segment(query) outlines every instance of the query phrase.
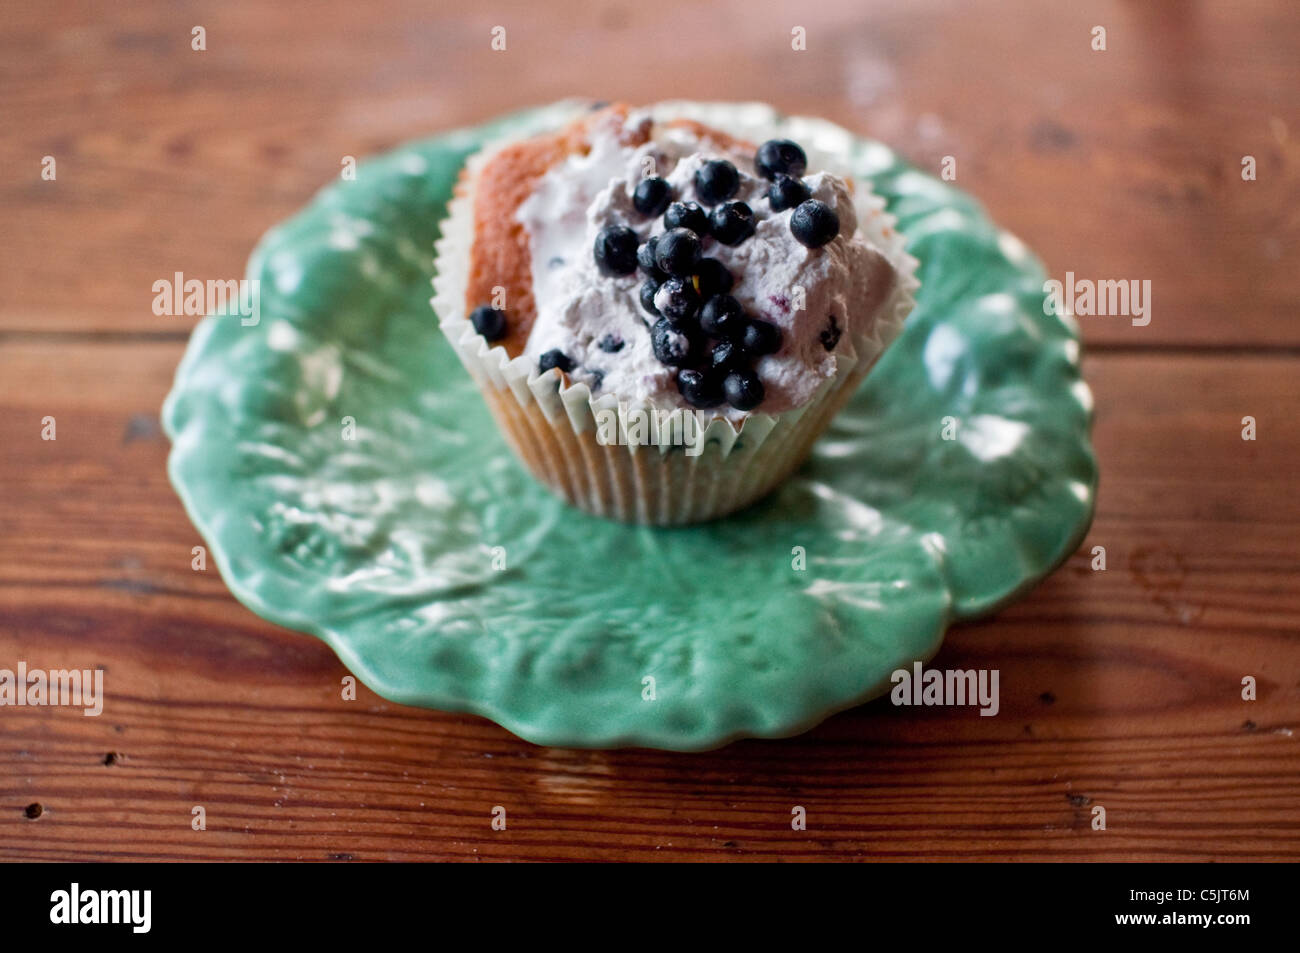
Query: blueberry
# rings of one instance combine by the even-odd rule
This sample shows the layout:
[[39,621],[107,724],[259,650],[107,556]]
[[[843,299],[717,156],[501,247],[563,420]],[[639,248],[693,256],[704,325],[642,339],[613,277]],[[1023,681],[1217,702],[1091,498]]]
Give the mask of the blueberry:
[[712,297],[706,302],[700,313],[700,326],[708,335],[716,337],[739,337],[744,333],[746,322],[743,308],[735,298],[728,294],[720,294]]
[[539,356],[539,371],[543,373],[553,368],[558,368],[566,373],[572,371],[576,366],[572,359],[558,349],[552,349]]
[[643,282],[639,290],[640,303],[645,310],[654,315],[659,315],[660,313],[655,301],[655,297],[662,283],[652,278]]
[[655,217],[662,214],[672,199],[672,188],[664,178],[655,176],[642,179],[637,185],[633,194],[633,204],[637,211],[648,217]]
[[802,180],[780,172],[769,187],[768,194],[770,206],[776,212],[795,207],[811,198],[811,192]]
[[653,303],[662,315],[676,323],[687,321],[695,317],[700,307],[700,299],[691,282],[687,279],[672,277],[661,284],[654,295]]
[[668,366],[679,367],[693,363],[697,350],[695,338],[680,326],[675,324],[666,318],[660,318],[652,328],[651,337],[653,351],[657,360]]
[[725,266],[715,258],[702,257],[697,263],[695,273],[697,287],[702,298],[706,300],[714,295],[729,292],[734,284],[734,278]]
[[695,232],[701,239],[709,234],[709,221],[708,214],[697,202],[674,202],[668,208],[663,217],[663,221],[666,229],[685,228]]
[[759,356],[775,353],[781,347],[782,337],[780,329],[769,322],[757,319],[753,319],[747,324],[740,339],[743,347],[750,355]]
[[717,159],[705,162],[695,173],[694,180],[697,194],[703,204],[711,206],[730,199],[736,192],[739,186],[739,174],[733,164],[726,160]]
[[659,235],[654,254],[657,266],[663,271],[672,276],[685,277],[693,273],[701,251],[700,240],[694,231],[683,228],[674,228]]
[[637,259],[638,267],[648,276],[660,282],[667,276],[659,268],[655,261],[655,251],[657,243],[657,237],[651,237],[645,244],[641,245],[637,252]]
[[807,159],[802,147],[790,140],[779,140],[775,139],[764,142],[757,151],[755,158],[756,168],[764,178],[773,179],[780,173],[796,177],[802,176],[807,166]]
[[594,244],[594,255],[596,263],[601,273],[610,276],[631,274],[637,268],[637,234],[626,226],[611,225],[602,229],[598,235]]
[[819,335],[819,339],[826,351],[833,351],[842,335],[843,329],[840,327],[834,314],[828,315],[829,322],[827,328],[821,331]]
[[723,382],[723,393],[728,403],[737,410],[748,411],[762,403],[765,395],[764,387],[758,377],[752,370],[739,369],[729,372]]
[[678,372],[677,377],[678,390],[687,402],[696,408],[705,408],[717,406],[723,402],[722,390],[715,378],[696,370],[684,369]]
[[474,309],[468,317],[476,331],[490,342],[499,340],[507,335],[507,317],[505,311],[485,305]]
[[713,235],[719,242],[731,246],[737,245],[755,233],[755,229],[753,212],[749,205],[741,201],[730,201],[714,209],[711,215],[711,228]]
[[791,232],[798,241],[810,248],[820,248],[835,238],[841,229],[838,215],[829,206],[818,200],[810,199],[797,206],[791,216],[790,223]]
[[716,343],[710,355],[710,364],[717,371],[724,373],[743,368],[749,356],[744,351],[740,344],[734,340],[724,339]]
[[621,350],[625,345],[623,339],[617,335],[612,333],[606,333],[599,341],[597,346],[603,351],[609,353],[615,353]]

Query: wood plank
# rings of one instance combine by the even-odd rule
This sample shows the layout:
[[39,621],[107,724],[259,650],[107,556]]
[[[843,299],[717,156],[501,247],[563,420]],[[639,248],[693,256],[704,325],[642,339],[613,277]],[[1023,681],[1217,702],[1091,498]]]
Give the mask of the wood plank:
[[[950,154],[957,159],[957,181],[1042,255],[1053,275],[1152,281],[1153,322],[1137,328],[1121,317],[1085,321],[1090,343],[1140,348],[1163,346],[1297,347],[1300,333],[1293,311],[1300,294],[1300,161],[1299,19],[1290,0],[1259,0],[1250,4],[965,2],[866,4],[843,0],[756,11],[743,3],[606,2],[596,11],[574,0],[542,5],[514,2],[438,16],[423,2],[226,4],[196,12],[157,0],[122,6],[72,2],[7,11],[0,49],[5,92],[0,187],[7,228],[0,230],[0,330],[176,330],[194,319],[153,316],[151,283],[179,271],[198,278],[237,278],[257,237],[337,176],[343,155],[365,156],[418,136],[575,93],[641,102],[672,96],[769,100],[793,111],[821,114],[891,143],[931,172]],[[1258,181],[1242,182],[1239,162],[1248,153],[1258,161]],[[207,51],[189,49],[195,19],[208,31]],[[507,51],[491,52],[489,30],[507,26]],[[1090,49],[1092,26],[1108,28],[1108,50]],[[45,154],[59,161],[56,182],[39,179]],[[626,68],[651,45],[655,69]],[[807,50],[790,50],[791,29],[807,30]]]
[[[189,547],[200,543],[163,476],[167,445],[152,424],[182,348],[173,341],[81,342],[53,335],[0,342],[0,667],[104,667],[108,700],[99,719],[65,709],[5,708],[0,717],[0,859],[719,859],[734,858],[1297,859],[1300,855],[1300,635],[1300,508],[1291,471],[1300,448],[1300,357],[1096,354],[1086,367],[1098,401],[1097,443],[1104,474],[1098,520],[1078,554],[1030,596],[992,619],[953,630],[936,665],[1000,669],[1003,712],[990,719],[962,709],[898,710],[881,701],[835,717],[806,736],[781,742],[746,742],[698,757],[639,751],[587,752],[535,748],[481,719],[403,708],[363,690],[355,703],[340,700],[342,667],[324,645],[259,620],[230,597],[214,570],[192,572]],[[39,440],[40,416],[57,415],[58,441]],[[1240,441],[1243,414],[1258,418],[1259,440]],[[1259,678],[1259,701],[1240,700],[1240,679]],[[789,830],[794,804],[809,811],[808,832]],[[1091,572],[1088,552],[1106,545],[1108,569]],[[507,832],[488,826],[495,804],[508,810]],[[189,828],[194,805],[207,808],[207,831]],[[1107,808],[1107,831],[1090,829],[1095,805]]]

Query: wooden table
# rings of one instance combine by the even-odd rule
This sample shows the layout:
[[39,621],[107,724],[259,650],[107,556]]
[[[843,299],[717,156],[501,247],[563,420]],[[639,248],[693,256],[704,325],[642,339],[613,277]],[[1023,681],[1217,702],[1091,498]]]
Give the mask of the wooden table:
[[[6,7],[0,48],[0,668],[103,666],[111,692],[102,718],[60,708],[0,708],[0,859],[1251,859],[1300,857],[1300,319],[1300,12],[1293,2],[897,2],[442,4],[407,2],[177,5],[160,0],[112,5],[55,1]],[[575,93],[640,102],[672,97],[766,100],[885,139],[929,170],[956,156],[959,182],[1061,275],[1152,281],[1152,323],[1083,318],[1102,472],[1099,516],[1079,553],[1026,599],[989,620],[952,630],[936,665],[1001,669],[1002,716],[868,704],[787,742],[744,742],[707,755],[542,750],[481,719],[399,707],[364,691],[353,704],[338,698],[343,667],[322,643],[262,621],[233,600],[214,569],[191,571],[191,548],[200,542],[167,482],[157,413],[195,319],[154,316],[151,285],[159,277],[237,278],[256,238],[338,174],[342,155],[363,156],[444,128]],[[791,831],[792,806],[808,809],[808,831]],[[508,830],[491,830],[492,806],[508,807]],[[507,51],[489,49],[493,26],[507,26]],[[191,830],[191,807],[206,806],[207,831]],[[57,441],[41,440],[42,417],[57,418]],[[1258,700],[1241,699],[1243,676],[1257,678]],[[1107,570],[1091,570],[1092,547],[1106,547]],[[1092,50],[1093,26],[1105,26],[1107,50]],[[192,27],[205,28],[206,51],[191,50]],[[1257,440],[1242,440],[1243,416],[1256,418]],[[56,157],[56,180],[40,177],[45,155]],[[1107,809],[1106,831],[1091,828],[1096,805]],[[790,49],[795,26],[806,31],[807,50]],[[1255,157],[1257,179],[1242,180],[1245,155]]]

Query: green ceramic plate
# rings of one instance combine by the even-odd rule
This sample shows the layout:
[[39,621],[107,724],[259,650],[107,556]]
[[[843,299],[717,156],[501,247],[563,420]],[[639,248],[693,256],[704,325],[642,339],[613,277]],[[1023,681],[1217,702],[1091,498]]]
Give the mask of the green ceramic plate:
[[919,304],[904,333],[822,440],[805,468],[768,500],[735,517],[688,529],[636,528],[591,518],[552,497],[513,458],[429,311],[433,241],[463,158],[488,137],[546,126],[571,105],[535,110],[407,146],[359,166],[356,179],[327,186],[302,212],[268,232],[250,259],[249,276],[261,282],[260,322],[247,327],[238,315],[207,317],[195,331],[164,409],[172,480],[235,597],[266,619],[321,637],[370,688],[395,702],[484,715],[528,740],[547,745],[705,749],[743,736],[785,737],[889,689],[891,672],[936,653],[948,623],[986,613],[1033,586],[1078,546],[1090,521],[1098,472],[1088,438],[1092,401],[1079,375],[1077,327],[1044,311],[1043,269],[1018,241],[992,224],[968,196],[908,166],[881,144],[844,136],[846,160],[886,198],[921,265]]

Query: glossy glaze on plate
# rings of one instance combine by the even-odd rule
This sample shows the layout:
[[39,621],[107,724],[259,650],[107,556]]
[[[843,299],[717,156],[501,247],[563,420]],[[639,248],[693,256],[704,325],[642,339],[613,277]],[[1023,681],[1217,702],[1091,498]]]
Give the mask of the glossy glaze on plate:
[[888,149],[815,120],[795,122],[795,133],[844,141],[843,157],[884,196],[921,265],[919,304],[903,333],[794,478],[757,506],[721,521],[683,529],[636,528],[587,516],[552,497],[515,462],[429,311],[433,240],[460,164],[486,138],[548,126],[575,107],[561,104],[410,145],[360,165],[356,180],[331,184],[299,214],[268,232],[252,256],[248,275],[261,281],[260,322],[246,327],[237,315],[208,317],[196,329],[164,409],[172,480],[233,593],[256,614],[325,639],[367,686],[395,702],[484,715],[538,744],[594,747],[637,745],[686,750],[712,747],[742,736],[787,736],[888,689],[890,672],[935,654],[949,622],[986,613],[1034,585],[1078,545],[1091,519],[1098,473],[1088,438],[1092,400],[1079,375],[1077,328],[1043,311],[1043,269],[1018,241],[992,224],[970,197],[906,165]]

